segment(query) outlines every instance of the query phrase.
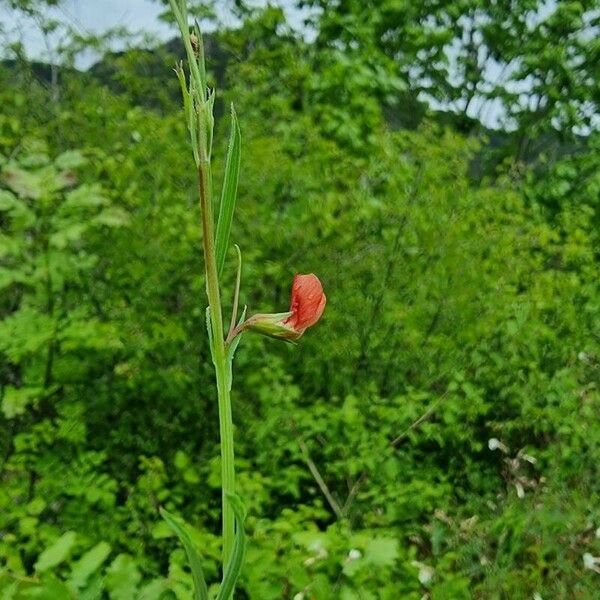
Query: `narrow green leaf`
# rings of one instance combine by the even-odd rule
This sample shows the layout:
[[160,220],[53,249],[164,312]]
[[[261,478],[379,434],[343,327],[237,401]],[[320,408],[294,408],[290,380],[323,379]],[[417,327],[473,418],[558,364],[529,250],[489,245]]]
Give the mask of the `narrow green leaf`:
[[178,537],[185,549],[190,563],[194,585],[194,600],[208,600],[208,591],[201,564],[201,557],[188,532],[187,525],[165,510],[161,508],[160,513],[172,530]]
[[[230,343],[226,350],[226,363],[227,367],[226,374],[227,377],[226,382],[230,392],[232,388],[232,368],[234,356],[242,336],[242,333],[239,333]],[[238,325],[241,325],[245,319],[247,308],[245,305]]]
[[206,309],[206,324],[209,340],[209,345],[211,356],[214,364],[215,359],[214,346],[214,339],[212,327],[212,322],[209,305]]
[[231,130],[226,162],[224,179],[216,233],[216,256],[218,272],[220,275],[224,265],[230,234],[237,194],[241,156],[241,134],[235,111],[233,105],[231,107]]
[[246,536],[244,527],[245,517],[245,508],[239,496],[232,494],[227,494],[227,500],[231,505],[234,512],[236,523],[236,536],[230,560],[225,569],[223,581],[216,600],[230,600],[242,567],[246,545]]
[[239,296],[241,280],[242,262],[242,258],[241,251],[238,245],[234,244],[237,253],[238,261],[238,265],[237,269],[235,286],[233,299],[232,312],[229,329],[228,336],[228,340],[233,333],[233,332],[236,325],[239,300]]

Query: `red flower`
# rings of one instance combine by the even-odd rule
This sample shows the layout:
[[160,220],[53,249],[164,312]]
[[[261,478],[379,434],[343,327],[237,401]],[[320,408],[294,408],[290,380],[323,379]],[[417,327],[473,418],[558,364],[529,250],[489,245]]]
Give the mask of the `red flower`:
[[301,335],[307,328],[315,324],[320,318],[324,310],[326,303],[326,298],[320,281],[316,275],[312,274],[297,274],[294,278],[292,289],[290,310],[291,316],[284,321],[284,324],[297,332]]
[[315,274],[297,274],[294,278],[292,289],[290,310],[286,313],[266,314],[256,314],[248,319],[234,330],[234,336],[245,330],[254,331],[275,338],[293,341],[299,338],[307,328],[313,325],[320,319],[326,304],[326,298],[319,280]]

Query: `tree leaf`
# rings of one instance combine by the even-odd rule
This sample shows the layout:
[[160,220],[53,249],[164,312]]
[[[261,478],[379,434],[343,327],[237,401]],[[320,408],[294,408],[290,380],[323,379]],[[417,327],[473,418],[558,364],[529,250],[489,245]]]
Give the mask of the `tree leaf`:
[[77,242],[83,235],[88,227],[88,223],[74,223],[50,235],[49,242],[51,246],[61,250],[67,247],[69,244]]
[[5,211],[10,210],[16,205],[18,201],[16,197],[10,192],[6,190],[0,190],[0,211]]
[[47,188],[44,184],[44,180],[42,176],[43,170],[39,170],[34,173],[24,170],[14,165],[10,165],[4,169],[2,176],[7,186],[14,192],[21,197],[32,199],[39,199]]
[[[142,588],[139,594],[136,598],[139,600],[159,600],[164,597],[163,594],[170,589],[170,583],[168,579],[164,578],[159,578],[153,580]],[[129,600],[131,597],[127,595],[126,600]]]
[[129,600],[136,597],[137,587],[141,579],[141,574],[133,557],[127,554],[119,554],[112,562],[108,568],[105,577],[105,582],[107,590],[109,591],[111,600]]
[[73,190],[68,193],[65,200],[60,206],[58,210],[58,214],[68,213],[72,213],[79,209],[85,209],[105,206],[110,203],[103,194],[101,186],[97,184],[90,185],[84,184]]
[[78,150],[69,150],[64,152],[57,157],[54,162],[56,166],[60,169],[75,169],[82,166],[88,162],[85,156]]
[[18,363],[25,357],[44,349],[54,335],[55,325],[54,321],[46,314],[41,313],[32,307],[24,306],[0,322],[0,351],[5,352],[11,361]]
[[105,209],[96,216],[93,220],[96,223],[112,227],[121,227],[129,224],[129,216],[127,212],[117,207],[111,207]]
[[[34,598],[38,600],[72,600],[73,596],[67,585],[49,573],[42,580],[41,585],[25,590],[22,595],[20,594],[16,597],[21,598]],[[1,596],[4,600],[5,596]]]
[[28,406],[44,395],[44,389],[40,387],[25,387],[19,388],[11,387],[7,387],[2,398],[2,412],[8,420],[24,413]]
[[[27,284],[30,278],[22,271],[15,269],[8,269],[0,266],[0,291],[16,283]],[[2,258],[2,254],[0,251],[0,258]],[[0,242],[2,241],[0,238]]]
[[44,572],[56,566],[62,562],[68,557],[73,546],[76,540],[76,533],[73,531],[68,531],[60,537],[50,546],[40,554],[34,566],[35,571],[38,573]]
[[378,566],[392,566],[397,558],[398,556],[398,540],[384,537],[377,537],[369,541],[365,549],[364,558],[365,563],[369,563]]
[[71,576],[68,583],[73,588],[77,590],[83,588],[90,576],[100,568],[107,558],[111,550],[110,544],[104,542],[100,542],[81,557],[75,564],[72,569]]

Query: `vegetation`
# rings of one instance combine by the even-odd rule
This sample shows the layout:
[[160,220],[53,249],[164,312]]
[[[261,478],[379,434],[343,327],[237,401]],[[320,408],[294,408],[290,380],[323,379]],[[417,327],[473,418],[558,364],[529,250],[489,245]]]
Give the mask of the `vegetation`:
[[[322,321],[294,347],[248,334],[238,348],[232,401],[236,454],[236,492],[246,504],[247,551],[235,599],[316,599],[595,599],[600,582],[600,286],[600,158],[598,2],[397,2],[324,2],[307,2],[314,39],[294,31],[279,8],[252,9],[236,1],[239,26],[219,28],[206,39],[209,84],[217,88],[213,181],[223,181],[231,100],[235,101],[243,142],[233,239],[244,249],[242,303],[254,314],[287,307],[293,274],[317,272],[329,299]],[[52,66],[29,61],[25,47],[6,46],[0,70],[0,593],[1,599],[190,599],[193,583],[185,553],[158,509],[186,518],[208,582],[221,578],[221,472],[216,391],[205,324],[206,307],[195,174],[174,66],[186,54],[178,42],[106,54],[85,73],[71,63],[79,50],[99,41],[69,35]],[[226,255],[220,290],[227,315],[234,292],[237,255],[231,250]],[[46,1],[4,2],[4,6],[41,14]],[[494,109],[495,129],[479,119]]]

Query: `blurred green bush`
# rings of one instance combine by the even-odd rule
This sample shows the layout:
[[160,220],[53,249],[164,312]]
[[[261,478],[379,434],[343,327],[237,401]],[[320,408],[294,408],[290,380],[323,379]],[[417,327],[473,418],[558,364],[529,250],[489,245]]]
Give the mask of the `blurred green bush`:
[[[247,336],[238,352],[234,401],[239,491],[248,505],[250,542],[239,598],[261,599],[532,598],[595,598],[599,575],[584,565],[583,554],[600,555],[600,488],[598,484],[600,347],[598,133],[591,133],[576,152],[529,166],[508,155],[477,179],[471,169],[489,153],[485,137],[468,136],[429,117],[413,130],[392,130],[370,99],[365,111],[337,104],[329,91],[339,83],[339,69],[314,71],[309,51],[299,59],[289,41],[269,37],[269,11],[222,40],[231,47],[258,40],[241,62],[227,66],[225,99],[235,98],[243,131],[243,158],[238,217],[232,234],[244,253],[242,300],[253,311],[286,310],[293,273],[318,272],[329,298],[324,320],[294,348]],[[0,409],[0,598],[189,599],[191,582],[184,555],[157,513],[160,505],[192,522],[210,580],[218,579],[220,496],[215,398],[204,331],[204,300],[194,179],[177,102],[152,85],[132,68],[140,61],[137,52],[119,57],[119,93],[89,74],[65,73],[58,102],[25,66],[0,68]],[[227,295],[232,293],[234,257],[229,256]],[[167,60],[153,77],[162,82],[169,72]],[[385,79],[379,88],[388,94],[396,82]],[[312,101],[298,106],[298,88]]]

